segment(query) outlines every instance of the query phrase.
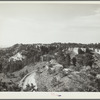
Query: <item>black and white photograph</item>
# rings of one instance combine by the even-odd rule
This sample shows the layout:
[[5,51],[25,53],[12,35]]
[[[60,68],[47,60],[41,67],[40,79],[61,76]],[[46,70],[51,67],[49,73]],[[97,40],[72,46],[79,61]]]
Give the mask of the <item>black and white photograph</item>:
[[[100,92],[100,3],[80,3],[56,2],[58,1],[52,2],[26,2],[28,3],[22,2],[9,2],[5,1],[5,2],[0,1],[0,92],[51,92],[54,96],[53,92],[62,92],[66,93],[71,92]],[[59,97],[62,95],[58,95]]]

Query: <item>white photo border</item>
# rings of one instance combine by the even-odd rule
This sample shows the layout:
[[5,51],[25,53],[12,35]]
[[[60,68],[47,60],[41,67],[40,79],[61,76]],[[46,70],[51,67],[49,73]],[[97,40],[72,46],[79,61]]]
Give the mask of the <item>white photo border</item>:
[[[100,93],[98,92],[0,92],[0,99],[100,99]],[[8,4],[15,3],[60,3],[75,4],[100,4],[100,1],[0,1],[0,3],[10,3]]]

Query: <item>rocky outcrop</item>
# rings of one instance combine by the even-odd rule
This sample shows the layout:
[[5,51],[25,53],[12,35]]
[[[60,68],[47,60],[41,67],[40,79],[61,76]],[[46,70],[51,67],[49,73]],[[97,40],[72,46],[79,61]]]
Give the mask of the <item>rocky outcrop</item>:
[[21,61],[26,58],[24,57],[26,56],[22,56],[21,53],[18,52],[18,53],[13,56],[9,58],[9,63],[12,59],[12,61],[21,60]]

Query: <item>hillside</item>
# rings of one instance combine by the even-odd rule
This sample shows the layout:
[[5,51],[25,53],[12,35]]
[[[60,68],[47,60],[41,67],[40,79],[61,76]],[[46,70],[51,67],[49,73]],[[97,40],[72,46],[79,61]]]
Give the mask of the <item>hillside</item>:
[[47,92],[45,91],[52,92],[81,92],[96,92],[100,91],[100,85],[99,87],[100,81],[100,62],[99,45],[93,45],[87,44],[89,45],[81,44],[70,44],[55,43],[51,44],[17,44],[11,47],[3,49],[0,50],[0,82],[1,86],[0,87],[0,91],[26,91]]

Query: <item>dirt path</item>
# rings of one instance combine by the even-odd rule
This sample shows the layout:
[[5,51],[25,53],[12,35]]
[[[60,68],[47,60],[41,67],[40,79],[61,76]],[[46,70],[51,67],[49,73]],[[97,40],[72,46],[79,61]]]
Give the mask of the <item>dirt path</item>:
[[23,90],[24,89],[25,89],[27,84],[29,84],[31,87],[31,82],[35,87],[36,90],[37,88],[37,86],[35,78],[36,74],[35,72],[32,72],[28,74],[20,81],[19,86],[21,86]]

